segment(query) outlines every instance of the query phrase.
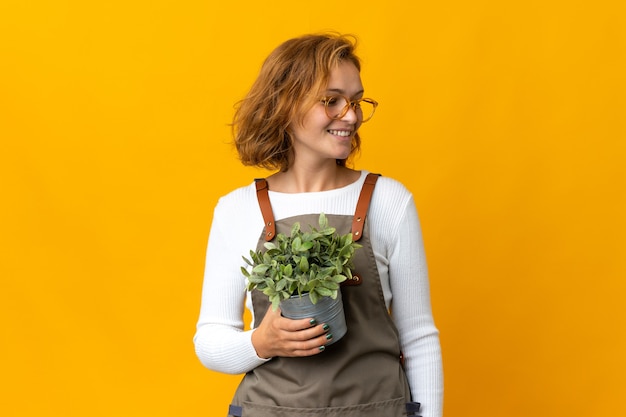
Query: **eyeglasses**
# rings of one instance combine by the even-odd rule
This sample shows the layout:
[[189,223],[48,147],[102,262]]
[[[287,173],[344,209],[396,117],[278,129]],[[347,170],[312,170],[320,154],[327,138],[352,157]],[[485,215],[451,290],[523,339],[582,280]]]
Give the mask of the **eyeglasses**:
[[333,95],[321,99],[321,101],[324,105],[326,114],[330,119],[337,120],[343,118],[347,113],[350,107],[354,111],[362,123],[370,120],[373,116],[378,103],[374,100],[369,98],[363,98],[354,100],[350,100],[346,97],[342,95]]

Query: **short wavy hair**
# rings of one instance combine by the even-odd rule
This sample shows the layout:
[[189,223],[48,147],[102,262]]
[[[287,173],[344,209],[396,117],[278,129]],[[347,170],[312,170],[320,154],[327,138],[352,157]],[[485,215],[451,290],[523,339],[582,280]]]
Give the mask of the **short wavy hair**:
[[[301,123],[305,114],[319,99],[320,92],[326,88],[331,72],[339,64],[347,61],[353,63],[360,72],[361,67],[359,58],[355,54],[356,38],[350,35],[328,34],[314,34],[291,39],[281,44],[267,57],[262,66],[259,75],[245,98],[238,103],[233,120],[232,127],[235,146],[244,165],[285,171],[289,168],[292,148],[292,140],[289,128],[292,123]],[[350,156],[360,149],[360,139],[358,132],[354,135]],[[345,165],[346,160],[337,160],[338,165]]]

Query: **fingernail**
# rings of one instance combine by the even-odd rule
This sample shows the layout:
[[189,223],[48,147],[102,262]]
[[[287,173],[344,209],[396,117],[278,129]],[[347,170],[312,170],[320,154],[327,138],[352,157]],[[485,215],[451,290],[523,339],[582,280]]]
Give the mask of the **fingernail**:
[[323,330],[325,331],[329,330],[329,326],[328,324],[324,324],[323,326]]
[[319,349],[319,351],[324,351],[325,350],[325,346],[320,346]]
[[310,322],[309,320],[311,326],[313,326],[317,324],[317,323],[316,319],[312,318],[311,320],[310,318]]
[[333,337],[331,333],[329,333],[326,335],[326,339],[329,340],[333,338],[331,337]]

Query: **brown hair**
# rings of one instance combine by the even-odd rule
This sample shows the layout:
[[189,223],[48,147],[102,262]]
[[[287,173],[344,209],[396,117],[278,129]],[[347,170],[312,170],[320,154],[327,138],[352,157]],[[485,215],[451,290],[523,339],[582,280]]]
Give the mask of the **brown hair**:
[[[259,75],[245,98],[237,104],[232,126],[235,145],[242,163],[246,165],[285,171],[289,168],[292,144],[289,128],[292,123],[301,123],[305,112],[315,104],[318,98],[317,94],[327,85],[330,74],[334,67],[344,61],[352,62],[360,72],[360,59],[354,54],[356,39],[352,36],[333,34],[307,35],[289,40],[277,47],[264,61]],[[353,139],[351,155],[360,148],[360,138],[357,132]],[[337,160],[338,164],[345,165],[346,160]]]

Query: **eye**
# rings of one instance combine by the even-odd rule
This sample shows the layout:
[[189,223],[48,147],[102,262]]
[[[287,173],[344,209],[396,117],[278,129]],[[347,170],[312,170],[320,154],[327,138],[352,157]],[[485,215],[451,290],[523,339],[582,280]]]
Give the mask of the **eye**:
[[330,96],[332,97],[325,97],[323,101],[327,107],[334,107],[338,105],[340,100],[339,99],[339,98],[335,96]]

